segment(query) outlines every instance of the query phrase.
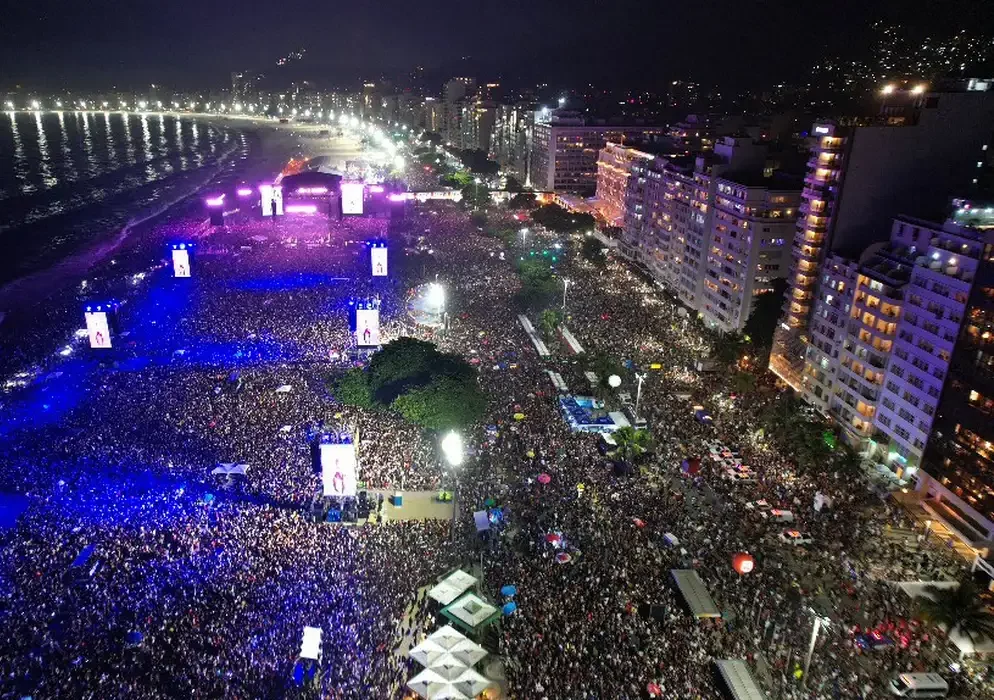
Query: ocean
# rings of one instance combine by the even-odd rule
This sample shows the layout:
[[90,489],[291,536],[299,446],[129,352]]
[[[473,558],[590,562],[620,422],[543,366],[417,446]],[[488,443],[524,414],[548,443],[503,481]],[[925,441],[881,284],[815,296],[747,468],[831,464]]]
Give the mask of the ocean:
[[248,147],[244,133],[215,121],[167,115],[65,111],[67,112],[0,112],[0,244],[5,254],[0,255],[0,285],[56,262],[80,248],[190,194],[213,172],[220,161],[245,152]]

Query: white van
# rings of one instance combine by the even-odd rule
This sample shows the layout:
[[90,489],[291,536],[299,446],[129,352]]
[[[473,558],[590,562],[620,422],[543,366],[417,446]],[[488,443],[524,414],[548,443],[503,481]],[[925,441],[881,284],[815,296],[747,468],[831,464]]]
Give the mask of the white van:
[[890,681],[889,686],[890,693],[895,696],[910,698],[944,698],[948,695],[949,689],[947,682],[940,676],[934,673],[905,673],[897,676]]

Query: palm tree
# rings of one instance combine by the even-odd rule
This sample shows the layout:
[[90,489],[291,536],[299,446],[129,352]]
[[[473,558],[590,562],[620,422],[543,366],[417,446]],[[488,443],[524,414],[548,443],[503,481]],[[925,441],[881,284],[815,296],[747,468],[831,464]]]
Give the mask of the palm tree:
[[919,615],[925,620],[943,629],[949,634],[956,631],[965,636],[974,643],[983,638],[994,640],[994,614],[979,595],[979,588],[971,578],[965,578],[956,588],[944,588],[933,585],[926,586],[924,592],[930,597],[922,597],[918,604]]
[[650,433],[644,429],[636,429],[630,426],[625,426],[614,432],[612,436],[617,446],[614,453],[621,461],[630,463],[652,449],[653,442]]
[[554,336],[557,329],[562,321],[562,315],[561,311],[554,309],[545,309],[540,315],[540,328],[545,339],[549,340]]

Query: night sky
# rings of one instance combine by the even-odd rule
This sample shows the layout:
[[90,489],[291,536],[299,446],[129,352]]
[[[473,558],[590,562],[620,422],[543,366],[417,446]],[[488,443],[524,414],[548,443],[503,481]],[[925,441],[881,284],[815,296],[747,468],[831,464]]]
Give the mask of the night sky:
[[420,0],[363,0],[348,2],[272,2],[215,0],[113,1],[22,0],[5,4],[0,24],[0,89],[20,84],[28,89],[99,89],[114,85],[127,89],[157,83],[182,89],[226,85],[231,70],[273,71],[277,59],[299,48],[307,48],[305,59],[292,67],[293,78],[309,77],[323,86],[345,85],[383,75],[400,76],[418,64],[424,66],[432,88],[443,76],[467,74],[525,84],[541,81],[579,87],[588,82],[623,87],[655,87],[675,77],[738,83],[747,88],[777,80],[797,80],[825,52],[857,48],[867,42],[869,23],[875,19],[936,24],[965,23],[983,11],[984,0],[933,0],[929,3],[891,0],[834,0],[830,2],[783,0],[700,0],[691,3],[662,0]]

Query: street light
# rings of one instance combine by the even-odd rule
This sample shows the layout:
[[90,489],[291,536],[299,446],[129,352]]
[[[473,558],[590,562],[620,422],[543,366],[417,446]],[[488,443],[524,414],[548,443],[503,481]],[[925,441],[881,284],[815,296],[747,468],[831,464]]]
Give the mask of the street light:
[[520,229],[520,232],[522,236],[522,245],[524,246],[526,242],[526,237],[529,232],[528,228],[524,227]]
[[441,444],[441,449],[446,460],[451,466],[455,467],[461,465],[464,460],[465,455],[465,451],[462,437],[456,431],[451,431],[443,437]]
[[640,399],[641,398],[642,384],[647,377],[647,373],[636,373],[636,378],[638,382],[636,399],[634,413],[634,419],[638,422]]
[[566,305],[566,301],[567,291],[570,280],[564,277],[563,279],[564,287],[563,295],[562,308],[565,312]]
[[821,616],[813,608],[809,608],[810,612],[815,616],[814,624],[808,650],[803,669],[802,686],[806,687],[808,679],[808,672],[819,633],[822,626],[826,627],[830,626],[830,620],[826,617]]

